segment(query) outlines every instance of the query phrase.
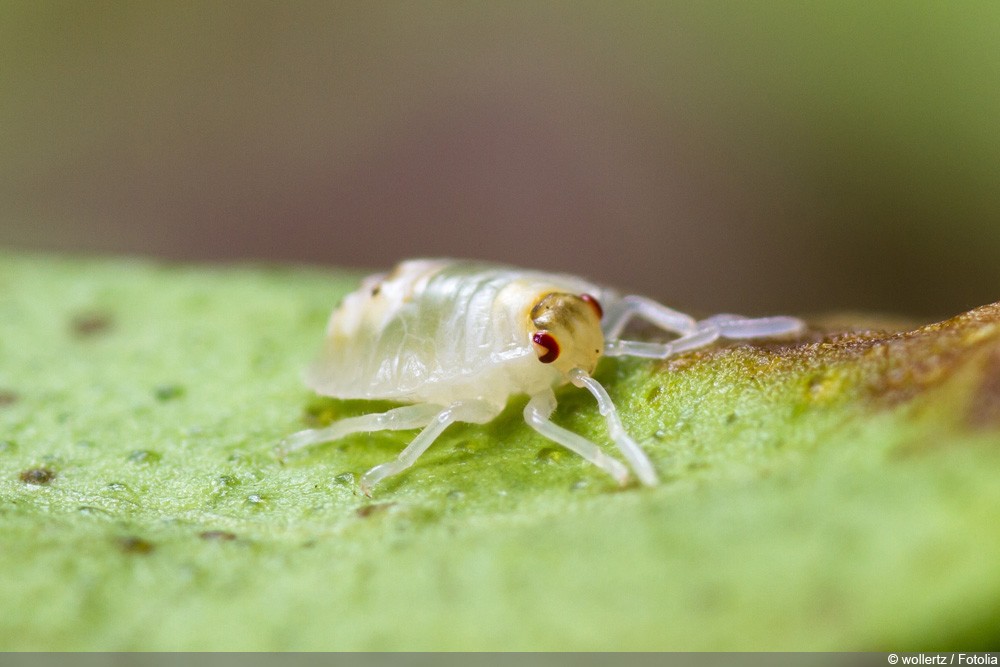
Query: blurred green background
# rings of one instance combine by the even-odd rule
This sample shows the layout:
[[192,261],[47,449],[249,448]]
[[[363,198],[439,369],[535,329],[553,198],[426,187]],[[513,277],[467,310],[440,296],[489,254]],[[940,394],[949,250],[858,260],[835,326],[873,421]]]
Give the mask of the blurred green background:
[[472,256],[579,273],[697,310],[812,312],[853,308],[939,317],[1000,298],[996,257],[1000,248],[1000,2],[888,2],[396,3],[31,2],[0,3],[0,247],[150,256],[189,260],[257,259],[379,268],[416,254]]

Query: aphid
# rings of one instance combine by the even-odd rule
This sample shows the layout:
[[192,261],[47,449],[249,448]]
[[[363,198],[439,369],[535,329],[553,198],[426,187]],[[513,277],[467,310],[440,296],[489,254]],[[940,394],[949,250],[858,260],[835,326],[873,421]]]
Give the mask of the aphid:
[[[419,259],[400,263],[391,273],[370,276],[331,314],[321,355],[307,372],[307,384],[319,394],[344,399],[390,400],[408,404],[383,412],[342,419],[326,428],[296,432],[279,446],[282,454],[356,433],[423,428],[396,459],[373,467],[364,474],[359,485],[367,496],[381,480],[409,468],[446,428],[454,422],[487,423],[499,415],[513,395],[527,394],[530,398],[523,412],[526,423],[544,436],[584,457],[625,485],[630,469],[591,442],[549,420],[557,405],[553,389],[569,383],[588,390],[596,400],[612,439],[641,483],[654,486],[659,481],[650,460],[627,433],[607,392],[591,375],[602,356],[632,356],[661,359],[710,344],[719,338],[748,339],[800,333],[805,326],[800,320],[785,316],[754,319],[724,313],[699,321],[642,296],[625,296],[574,276],[454,260]],[[631,319],[640,318],[678,337],[667,343],[621,340],[620,336]]]

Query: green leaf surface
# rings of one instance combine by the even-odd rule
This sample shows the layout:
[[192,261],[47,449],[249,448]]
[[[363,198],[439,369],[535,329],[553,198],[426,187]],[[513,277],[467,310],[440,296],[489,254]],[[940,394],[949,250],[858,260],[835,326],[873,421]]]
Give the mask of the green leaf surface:
[[[356,491],[363,470],[394,457],[413,433],[358,435],[277,461],[271,450],[282,438],[302,427],[372,410],[372,404],[315,398],[301,384],[301,371],[318,348],[327,314],[358,277],[314,270],[265,267],[176,267],[131,260],[83,260],[0,255],[0,639],[1,649],[158,650],[466,650],[996,649],[1000,639],[1000,306],[987,306],[941,324],[893,333],[852,318],[817,323],[804,340],[750,344],[727,343],[663,362],[604,360],[597,372],[664,480],[656,488],[619,488],[603,472],[535,435],[521,420],[522,399],[486,426],[454,425],[410,471],[382,483],[371,500]],[[596,408],[587,393],[570,387],[560,391],[556,421],[601,442],[607,440]]]

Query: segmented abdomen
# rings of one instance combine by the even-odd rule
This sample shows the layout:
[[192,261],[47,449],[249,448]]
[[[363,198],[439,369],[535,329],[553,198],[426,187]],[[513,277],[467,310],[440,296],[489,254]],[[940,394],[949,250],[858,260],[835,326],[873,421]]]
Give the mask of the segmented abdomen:
[[[317,392],[335,397],[440,402],[455,394],[460,385],[466,392],[470,386],[502,383],[502,387],[481,386],[479,394],[495,394],[497,402],[524,389],[510,384],[512,371],[516,379],[526,372],[548,376],[550,371],[536,361],[530,340],[528,312],[537,293],[558,290],[594,291],[596,287],[570,277],[524,271],[498,266],[442,260],[416,260],[399,265],[390,275],[367,278],[360,289],[348,296],[331,317],[323,352],[310,370],[307,382]],[[514,367],[521,363],[524,367],[519,374]]]

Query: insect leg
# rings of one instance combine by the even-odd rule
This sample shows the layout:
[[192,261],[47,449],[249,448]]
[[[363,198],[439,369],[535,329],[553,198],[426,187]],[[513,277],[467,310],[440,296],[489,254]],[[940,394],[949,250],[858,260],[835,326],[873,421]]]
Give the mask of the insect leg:
[[621,422],[616,408],[607,392],[601,384],[582,369],[576,368],[569,372],[570,379],[575,386],[587,389],[597,401],[600,413],[605,419],[609,432],[610,437],[625,457],[642,483],[651,486],[658,484],[658,479],[651,462],[636,442],[629,436]]
[[608,456],[593,443],[579,435],[557,425],[551,421],[550,417],[556,406],[556,397],[550,388],[531,398],[524,410],[525,422],[542,435],[576,453],[608,473],[620,484],[624,485],[628,479],[628,469],[618,461]]
[[[663,359],[675,354],[707,346],[719,338],[738,339],[750,339],[800,333],[805,329],[805,323],[796,318],[784,316],[753,318],[730,314],[720,314],[698,321],[688,318],[692,324],[688,329],[681,329],[682,319],[687,316],[643,297],[629,296],[623,299],[619,319],[609,322],[606,332],[605,356],[632,356]],[[635,315],[667,331],[681,334],[679,338],[665,343],[656,343],[622,340],[617,338],[629,319]]]
[[325,428],[300,431],[288,437],[276,448],[278,456],[282,458],[289,453],[312,445],[339,439],[353,433],[389,430],[403,430],[424,427],[434,419],[442,410],[442,406],[429,404],[415,404],[392,409],[382,413],[377,413],[342,419]]
[[478,401],[459,401],[443,409],[439,406],[426,405],[422,407],[434,408],[435,413],[424,428],[399,455],[396,459],[373,467],[362,476],[360,487],[363,493],[370,497],[373,487],[387,477],[397,474],[410,467],[426,450],[448,426],[457,421],[465,421],[483,423],[495,417],[498,411],[488,404]]
[[[663,345],[663,357],[707,346],[719,338],[736,339],[744,339],[762,338],[788,334],[801,333],[805,328],[805,324],[796,318],[784,316],[753,318],[730,314],[719,314],[697,322],[697,327],[695,331]],[[620,344],[628,341],[619,341]]]
[[805,323],[797,318],[785,316],[778,316],[758,318],[747,318],[742,316],[729,314],[719,314],[699,322],[699,328],[704,324],[711,323],[718,327],[722,337],[730,339],[748,339],[801,333],[805,328]]
[[651,299],[637,295],[628,295],[609,305],[602,328],[606,339],[617,340],[627,324],[635,317],[639,317],[664,330],[683,335],[695,332],[697,328],[697,321],[690,316],[670,308]]
[[608,356],[633,356],[646,358],[665,359],[671,355],[709,345],[721,336],[720,326],[712,322],[703,323],[698,321],[694,330],[672,341],[664,343],[657,343],[611,339],[606,340],[604,354]]

